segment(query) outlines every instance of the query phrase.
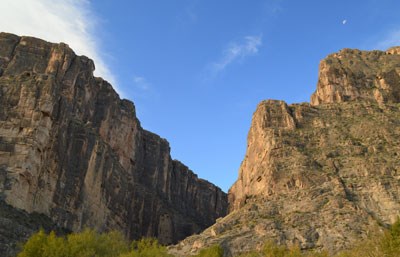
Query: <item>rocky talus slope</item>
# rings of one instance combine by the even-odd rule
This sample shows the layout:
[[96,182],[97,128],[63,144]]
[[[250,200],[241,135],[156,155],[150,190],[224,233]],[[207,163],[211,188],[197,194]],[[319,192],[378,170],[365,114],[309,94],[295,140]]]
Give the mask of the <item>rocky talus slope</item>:
[[[86,226],[102,230],[118,229],[131,239],[143,236],[155,236],[164,244],[174,243],[213,224],[215,219],[226,214],[228,197],[216,186],[199,178],[187,167],[178,161],[171,159],[169,145],[166,140],[142,128],[136,116],[133,102],[122,100],[107,81],[93,76],[94,63],[85,56],[78,56],[65,44],[52,44],[36,38],[18,36],[0,32],[0,199],[2,205],[14,208],[17,213],[23,210],[24,215],[41,214],[49,218],[56,225],[76,232]],[[0,242],[3,257],[15,246],[15,241]],[[25,238],[36,227],[28,222],[23,234],[19,239]],[[7,220],[0,216],[0,223]],[[7,222],[12,224],[11,214]]]
[[366,237],[393,223],[400,214],[400,47],[383,51],[364,51],[345,49],[321,61],[317,89],[311,98],[311,103],[293,104],[289,105],[282,101],[270,100],[261,102],[254,113],[248,137],[247,152],[239,171],[238,179],[229,192],[230,213],[199,235],[191,236],[169,250],[179,256],[187,256],[204,247],[219,243],[225,250],[226,256],[235,256],[241,252],[260,248],[265,241],[270,240],[287,245],[298,244],[303,249],[326,250],[333,253],[350,246],[356,241]]

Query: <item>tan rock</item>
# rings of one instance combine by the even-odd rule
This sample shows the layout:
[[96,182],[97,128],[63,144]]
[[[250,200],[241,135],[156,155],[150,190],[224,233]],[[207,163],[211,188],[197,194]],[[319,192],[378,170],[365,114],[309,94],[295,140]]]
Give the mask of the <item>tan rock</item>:
[[120,230],[131,239],[147,236],[156,236],[164,244],[176,242],[213,224],[217,218],[226,214],[227,206],[227,195],[216,186],[199,178],[187,167],[178,161],[171,159],[169,143],[159,136],[143,129],[136,117],[133,102],[122,100],[107,81],[93,76],[94,64],[88,57],[78,56],[65,44],[52,44],[39,39],[0,33],[0,199],[15,208],[47,215],[59,226],[76,231],[88,226],[100,230]]
[[317,105],[325,103],[339,103],[359,99],[371,101],[375,101],[379,103],[397,103],[400,99],[400,66],[399,68],[400,56],[399,47],[393,47],[385,52],[383,51],[362,51],[350,49],[343,49],[338,53],[332,54],[320,62],[319,76],[317,89],[311,97],[311,105]]
[[[397,94],[400,84],[397,67],[400,67],[400,58],[396,48],[385,53],[378,51],[366,52],[346,49],[330,56],[321,62],[318,87],[312,98],[312,104],[296,104],[288,105],[281,101],[270,100],[261,102],[254,113],[248,137],[247,151],[239,171],[238,179],[229,191],[230,214],[202,233],[185,239],[182,243],[203,242],[205,248],[218,243],[224,248],[227,256],[236,256],[240,253],[259,248],[267,241],[272,240],[279,244],[298,245],[304,250],[327,250],[333,253],[351,246],[357,241],[372,235],[395,221],[400,214],[400,131],[399,127],[400,113],[400,99]],[[174,246],[169,250],[178,256],[186,256],[197,251],[189,252]]]

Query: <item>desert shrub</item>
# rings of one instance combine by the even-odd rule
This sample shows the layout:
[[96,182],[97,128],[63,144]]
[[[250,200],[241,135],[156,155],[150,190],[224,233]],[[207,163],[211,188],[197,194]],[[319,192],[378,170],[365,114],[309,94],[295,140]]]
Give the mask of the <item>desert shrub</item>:
[[385,233],[380,241],[379,247],[380,247],[383,254],[382,256],[400,256],[400,221],[399,219],[391,226],[390,230]]
[[[385,233],[376,235],[375,237],[363,240],[358,243],[351,249],[342,251],[334,256],[337,257],[400,257],[400,220],[397,220]],[[254,251],[240,255],[240,257],[327,257],[329,256],[327,252],[303,252],[297,247],[292,247],[288,248],[284,246],[279,246],[271,242],[266,242],[261,252]]]
[[272,242],[269,241],[265,243],[265,244],[262,251],[263,255],[263,257],[285,257],[288,251],[286,247],[284,246],[279,246],[275,244]]
[[360,242],[351,249],[340,252],[334,257],[392,257],[396,257],[400,256],[400,220],[397,220],[391,227],[391,228],[382,235],[378,235],[372,238],[367,239]]
[[[31,236],[27,242],[23,245],[22,250],[16,257],[174,257],[168,253],[166,247],[159,244],[156,239],[146,238],[132,242],[130,248],[128,243],[120,233],[116,232],[102,233],[100,234],[92,230],[87,229],[79,233],[74,233],[64,237],[59,237],[53,232],[47,234],[42,230]],[[400,256],[400,220],[398,220],[384,233],[360,242],[351,249],[343,251],[335,255],[335,257],[396,257]],[[241,254],[240,257],[328,257],[328,254],[324,252],[302,252],[299,247],[291,247],[279,246],[271,242],[266,242],[261,251],[254,251]],[[195,257],[223,257],[223,250],[220,246],[216,245],[202,250]]]
[[25,244],[22,249],[22,252],[18,254],[18,257],[67,257],[65,250],[65,244],[63,239],[56,236],[54,232],[51,232],[48,236],[42,229],[40,231],[30,237],[30,238]]
[[302,252],[298,246],[292,246],[288,248],[288,247],[284,246],[280,246],[270,241],[267,241],[264,245],[261,251],[254,251],[241,254],[239,257],[328,257],[328,254],[325,252]]
[[193,257],[222,257],[224,252],[222,248],[218,245],[215,245],[208,248],[202,249],[198,254]]
[[242,254],[237,257],[262,257],[262,254],[259,252],[255,251],[251,251],[251,252],[242,253]]
[[326,253],[314,253],[302,252],[300,248],[296,245],[288,247],[284,246],[279,246],[275,244],[272,242],[266,242],[264,246],[262,252],[262,257],[318,257],[323,257],[328,256],[324,254]]
[[131,251],[128,253],[122,254],[121,257],[173,257],[173,255],[168,254],[167,251],[166,247],[163,246],[159,244],[157,240],[152,238],[144,238],[142,239],[137,241],[133,241],[131,247]]
[[67,236],[66,244],[66,248],[68,252],[69,256],[80,257],[90,257],[94,256],[99,257],[117,257],[121,254],[127,252],[129,249],[127,241],[124,238],[119,232],[112,232],[99,234],[93,230],[87,229],[80,233],[72,233]]
[[308,252],[306,255],[305,253],[305,257],[329,257],[328,253],[324,251],[322,252]]
[[129,251],[128,243],[119,232],[114,232],[104,233],[100,234],[92,230],[87,229],[80,233],[75,233],[71,234],[66,237],[59,237],[53,232],[47,234],[42,230],[31,236],[27,242],[23,245],[22,250],[18,255],[18,257],[94,257],[92,256],[101,257],[117,257],[121,254]]

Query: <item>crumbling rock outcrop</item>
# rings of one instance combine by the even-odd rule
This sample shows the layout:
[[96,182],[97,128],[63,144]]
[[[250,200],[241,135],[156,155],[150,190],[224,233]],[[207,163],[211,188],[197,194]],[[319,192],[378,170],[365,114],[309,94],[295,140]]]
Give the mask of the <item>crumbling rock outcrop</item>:
[[374,101],[380,103],[396,103],[400,102],[400,47],[394,47],[389,49],[385,52],[381,51],[364,51],[348,49],[344,49],[337,53],[330,55],[320,63],[319,72],[319,78],[316,92],[311,96],[311,105],[318,105],[324,103],[337,103],[361,99],[364,101]]
[[0,196],[7,204],[30,213],[44,214],[59,226],[74,231],[87,227],[103,230],[116,229],[122,231],[131,239],[143,236],[155,236],[164,244],[172,243],[194,233],[198,232],[214,223],[215,219],[226,214],[227,196],[219,188],[204,180],[200,179],[182,163],[171,159],[169,143],[157,135],[143,129],[136,117],[133,102],[122,100],[107,81],[93,76],[94,62],[85,56],[78,56],[65,44],[52,44],[39,39],[0,33]]
[[0,250],[1,256],[16,256],[21,246],[21,240],[23,240],[39,230],[42,229],[49,233],[51,231],[55,231],[59,235],[64,235],[72,232],[64,229],[63,229],[58,226],[47,216],[43,214],[33,213],[27,213],[27,212],[13,207],[7,204],[2,200],[0,200]]
[[329,56],[321,62],[317,90],[311,98],[311,104],[305,103],[288,105],[282,101],[269,100],[261,102],[254,113],[248,137],[247,152],[239,171],[239,177],[229,191],[230,213],[199,235],[191,236],[169,250],[182,257],[197,252],[200,248],[219,243],[224,248],[227,256],[235,256],[242,252],[260,248],[269,239],[279,244],[298,245],[304,250],[327,250],[332,253],[351,246],[358,240],[369,236],[394,222],[400,214],[400,100],[399,96],[400,88],[400,48],[392,48],[385,52],[379,51],[366,52],[346,49]]

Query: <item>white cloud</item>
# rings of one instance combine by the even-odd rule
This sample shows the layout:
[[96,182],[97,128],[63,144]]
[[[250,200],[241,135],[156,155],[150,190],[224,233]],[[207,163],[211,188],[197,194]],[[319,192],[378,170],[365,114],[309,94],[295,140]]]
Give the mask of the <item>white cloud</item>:
[[262,36],[246,36],[242,42],[234,42],[230,43],[228,47],[224,49],[222,58],[217,62],[212,65],[214,72],[218,72],[223,70],[230,64],[236,61],[244,58],[250,56],[257,54],[259,50],[259,48],[262,44]]
[[0,31],[8,32],[20,35],[24,35],[38,37],[54,43],[62,42],[66,43],[79,55],[85,55],[94,60],[96,66],[95,75],[100,76],[107,80],[116,87],[116,79],[108,68],[99,48],[99,38],[95,36],[96,22],[97,20],[95,16],[90,10],[90,4],[89,0],[0,0],[1,5],[5,8],[0,16]]
[[346,19],[342,21],[343,26],[344,25],[348,22],[347,21]]
[[376,44],[374,48],[384,50],[386,50],[391,47],[396,46],[400,46],[400,29],[396,29],[398,30],[393,30],[388,33]]

